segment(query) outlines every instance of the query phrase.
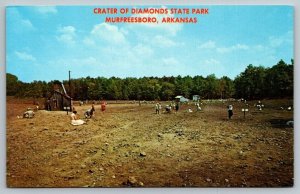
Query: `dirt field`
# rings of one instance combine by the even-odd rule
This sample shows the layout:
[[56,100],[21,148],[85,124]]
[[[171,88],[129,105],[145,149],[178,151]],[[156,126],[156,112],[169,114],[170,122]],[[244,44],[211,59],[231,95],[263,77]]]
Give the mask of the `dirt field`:
[[[96,105],[96,115],[83,126],[71,126],[70,117],[66,112],[39,110],[33,119],[16,118],[28,107],[33,107],[32,101],[20,100],[7,98],[7,187],[271,187],[292,186],[294,181],[293,168],[293,127],[287,126],[286,122],[293,119],[293,111],[281,110],[280,106],[292,105],[292,100],[263,101],[266,108],[260,112],[253,107],[254,102],[249,102],[250,107],[245,120],[241,110],[244,104],[239,102],[233,102],[234,114],[232,120],[227,119],[226,102],[208,102],[203,104],[201,112],[187,112],[188,105],[183,105],[178,113],[155,115],[154,104],[112,104],[108,103],[106,112],[100,112],[100,105]],[[90,105],[75,106],[82,118],[84,112]],[[195,106],[189,106],[194,110]]]

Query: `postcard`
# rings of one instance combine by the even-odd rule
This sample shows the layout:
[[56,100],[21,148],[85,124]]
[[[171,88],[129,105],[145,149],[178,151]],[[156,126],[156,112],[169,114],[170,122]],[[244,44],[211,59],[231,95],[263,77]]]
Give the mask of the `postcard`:
[[7,156],[6,171],[7,187],[19,188],[95,187],[292,187],[294,183],[294,90],[294,6],[276,5],[137,5],[118,5],[70,6],[6,6],[6,83],[7,107],[6,146]]

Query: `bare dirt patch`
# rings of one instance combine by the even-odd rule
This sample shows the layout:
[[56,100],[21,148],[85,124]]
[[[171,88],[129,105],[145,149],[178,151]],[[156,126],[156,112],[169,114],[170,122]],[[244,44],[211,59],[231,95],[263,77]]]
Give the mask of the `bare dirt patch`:
[[[155,115],[154,104],[108,104],[106,112],[101,112],[100,105],[96,105],[96,115],[85,125],[73,127],[70,123],[70,117],[64,112],[39,110],[33,119],[18,119],[16,115],[21,115],[25,108],[30,106],[30,102],[14,99],[7,100],[7,183],[9,187],[126,187],[130,186],[145,187],[231,187],[277,187],[293,185],[293,128],[283,124],[284,122],[293,119],[293,111],[281,110],[277,107],[292,103],[286,100],[265,102],[266,108],[262,111],[256,110],[253,106],[254,102],[250,102],[250,110],[244,119],[241,109],[244,105],[238,102],[234,102],[234,115],[232,120],[227,119],[226,103],[218,102],[207,103],[202,106],[203,111],[190,113],[186,111],[189,107],[195,110],[194,106],[183,105],[178,113]],[[76,107],[82,118],[84,112],[90,105]]]

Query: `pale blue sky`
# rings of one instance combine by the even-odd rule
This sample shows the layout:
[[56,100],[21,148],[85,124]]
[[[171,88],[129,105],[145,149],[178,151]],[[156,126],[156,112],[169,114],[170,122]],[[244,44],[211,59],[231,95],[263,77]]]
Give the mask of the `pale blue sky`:
[[[233,79],[250,64],[270,67],[274,65],[281,59],[289,63],[293,57],[294,37],[293,19],[294,15],[293,7],[288,6],[178,6],[167,5],[166,8],[209,8],[209,15],[198,15],[198,24],[156,24],[152,25],[138,24],[111,24],[103,22],[105,16],[93,14],[93,10],[96,6],[37,7],[33,6],[28,7],[20,6],[6,8],[6,68],[8,73],[15,74],[21,81],[28,82],[35,80],[68,80],[68,71],[72,70],[72,77],[76,78],[89,76],[94,77],[100,76],[109,77],[131,77],[154,76],[201,75],[206,76],[213,73],[218,77],[225,75]],[[142,6],[146,7],[161,7],[159,6]],[[180,15],[185,18],[188,15]],[[196,15],[189,15],[190,18]]]

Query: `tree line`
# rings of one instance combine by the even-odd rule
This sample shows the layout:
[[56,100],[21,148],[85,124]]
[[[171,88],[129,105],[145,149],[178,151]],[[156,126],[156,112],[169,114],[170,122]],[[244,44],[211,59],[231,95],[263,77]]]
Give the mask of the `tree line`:
[[[166,100],[170,100],[178,95],[182,95],[187,98],[191,99],[193,95],[199,95],[203,99],[213,99],[242,98],[250,100],[254,99],[271,98],[276,98],[293,97],[293,69],[294,61],[291,59],[291,64],[287,64],[281,59],[277,64],[270,68],[266,68],[262,66],[258,66],[248,65],[246,69],[233,80],[226,76],[219,78],[212,74],[205,77],[198,75],[193,77],[189,76],[148,77],[136,78],[130,77],[126,78],[110,77],[112,78],[98,77],[94,78],[90,77],[71,79],[70,85],[68,80],[64,80],[63,83],[69,95],[75,100]],[[21,81],[14,75],[6,73],[7,89],[7,96],[45,98],[51,97],[54,87],[61,84],[57,79],[49,82],[41,81],[34,81],[30,83],[25,83]]]

